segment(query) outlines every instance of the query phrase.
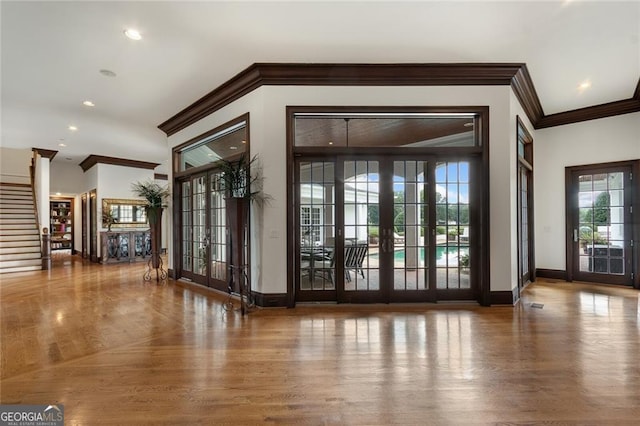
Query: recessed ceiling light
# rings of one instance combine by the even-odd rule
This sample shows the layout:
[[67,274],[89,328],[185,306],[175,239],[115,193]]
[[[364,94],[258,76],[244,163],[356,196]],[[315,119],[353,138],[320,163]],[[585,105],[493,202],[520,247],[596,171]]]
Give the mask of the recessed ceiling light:
[[328,142],[329,145],[333,145],[333,142],[331,141]]
[[124,33],[127,37],[133,40],[135,40],[137,41],[142,39],[142,37],[139,31],[135,29],[131,28],[125,30]]
[[242,143],[245,144],[246,144],[246,140],[242,140]]
[[83,103],[83,105],[90,107],[94,107],[95,105],[92,101],[88,100],[85,100]]
[[78,129],[77,127],[73,125],[69,125],[68,128],[71,131],[77,131]]
[[587,80],[583,82],[578,86],[580,90],[584,90],[590,88],[591,86],[591,82]]
[[230,146],[229,149],[232,150],[236,150],[239,149],[235,146]]
[[60,192],[56,192],[56,196],[60,196],[62,194]]
[[67,145],[63,143],[59,143],[58,146],[62,147],[66,147]]
[[103,76],[110,77],[116,77],[116,73],[110,70],[106,69],[103,69],[99,70],[99,73],[103,75]]

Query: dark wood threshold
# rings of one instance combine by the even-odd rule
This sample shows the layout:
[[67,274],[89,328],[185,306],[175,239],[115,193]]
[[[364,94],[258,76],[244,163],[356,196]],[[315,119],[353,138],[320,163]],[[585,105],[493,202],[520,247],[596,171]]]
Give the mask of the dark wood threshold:
[[264,307],[287,307],[287,293],[271,294],[265,294],[257,292],[254,292],[255,302],[257,306]]
[[543,269],[538,268],[536,271],[536,277],[539,278],[555,279],[556,280],[567,281],[568,276],[566,270]]
[[518,294],[518,289],[517,287],[509,291],[490,291],[490,306],[497,305],[506,305],[513,306],[519,301]]

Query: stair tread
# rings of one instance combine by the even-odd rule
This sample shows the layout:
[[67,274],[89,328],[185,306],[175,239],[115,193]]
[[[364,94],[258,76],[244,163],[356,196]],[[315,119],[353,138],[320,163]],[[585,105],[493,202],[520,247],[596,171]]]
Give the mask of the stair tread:
[[41,265],[42,260],[40,258],[36,259],[26,259],[20,260],[4,261],[0,262],[0,270],[4,268],[9,268],[25,266],[34,266]]

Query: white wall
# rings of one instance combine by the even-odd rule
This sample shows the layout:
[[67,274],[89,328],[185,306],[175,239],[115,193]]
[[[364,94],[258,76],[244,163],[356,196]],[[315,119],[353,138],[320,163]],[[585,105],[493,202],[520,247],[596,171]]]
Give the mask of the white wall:
[[[99,163],[93,167],[97,167],[98,180],[97,187],[97,217],[102,218],[102,199],[107,198],[134,199],[141,199],[132,193],[131,186],[133,182],[145,182],[154,180],[154,174],[153,170],[114,165],[104,164]],[[102,221],[98,219],[98,228],[104,232],[107,228],[102,228]],[[148,226],[142,226],[145,230]]]
[[50,176],[50,160],[36,153],[35,164],[35,182],[34,182],[39,224],[38,228],[41,233],[43,228],[49,229],[50,225],[50,209],[49,198]]
[[566,270],[565,217],[565,167],[628,160],[640,159],[640,112],[624,115],[538,130],[534,139],[534,198],[535,220],[536,266],[543,269]]
[[[322,106],[486,106],[490,106],[490,152],[491,174],[490,180],[491,206],[491,290],[510,290],[514,284],[511,262],[515,226],[512,221],[511,179],[512,167],[510,160],[512,153],[510,90],[508,86],[386,87],[263,86],[249,94],[169,138],[169,148],[182,143],[246,112],[250,112],[250,131],[251,155],[258,154],[263,164],[264,192],[272,196],[272,201],[257,214],[253,207],[254,232],[252,236],[253,289],[263,293],[286,293],[287,272],[286,241],[286,135],[286,105]],[[270,265],[266,269],[260,265]]]
[[144,169],[115,165],[98,163],[96,166],[98,171],[98,180],[97,184],[99,204],[102,198],[118,198],[139,199],[133,193],[131,187],[132,183],[139,182],[154,181],[154,174],[153,170]]
[[32,154],[32,149],[19,149],[0,147],[0,181],[7,183],[18,183],[31,184],[29,168],[31,164]]
[[82,168],[76,164],[57,161],[52,161],[50,167],[50,192],[52,196],[59,192],[63,196],[71,197],[81,193],[85,192],[86,183],[85,182],[86,176],[83,172]]

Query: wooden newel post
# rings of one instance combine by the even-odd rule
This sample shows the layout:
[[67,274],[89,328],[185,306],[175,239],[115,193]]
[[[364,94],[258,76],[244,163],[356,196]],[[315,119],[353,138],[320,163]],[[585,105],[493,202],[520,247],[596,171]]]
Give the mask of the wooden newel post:
[[226,199],[226,208],[229,231],[230,231],[231,252],[230,277],[233,285],[232,289],[239,292],[241,300],[241,310],[244,315],[245,309],[244,297],[250,297],[249,293],[245,295],[245,291],[250,292],[250,289],[245,282],[246,272],[245,246],[246,236],[246,229],[249,213],[250,200],[246,198],[231,197]]
[[42,246],[41,248],[42,266],[42,270],[47,270],[51,269],[51,235],[49,233],[47,228],[43,228],[43,232],[41,236],[41,242]]

